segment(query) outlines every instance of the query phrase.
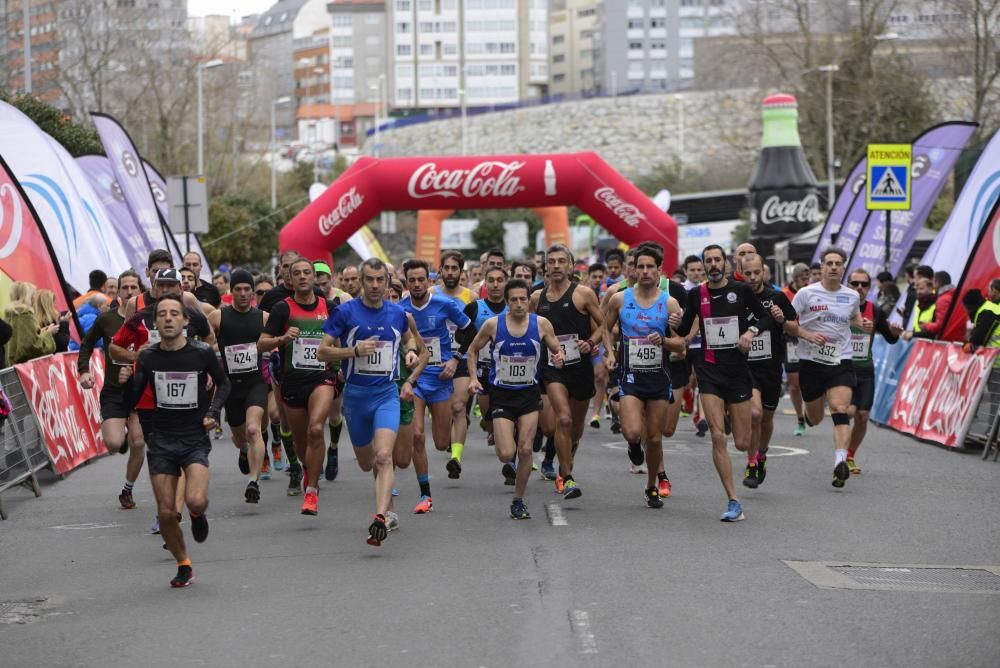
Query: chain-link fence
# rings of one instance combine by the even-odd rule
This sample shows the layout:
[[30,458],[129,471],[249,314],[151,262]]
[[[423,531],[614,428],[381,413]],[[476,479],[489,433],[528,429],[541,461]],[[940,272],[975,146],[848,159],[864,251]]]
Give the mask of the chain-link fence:
[[[42,494],[35,474],[38,470],[50,466],[50,461],[35,417],[15,370],[10,368],[0,370],[0,383],[10,402],[10,414],[0,422],[0,495],[5,491],[20,485],[28,486],[34,493],[36,497]],[[5,511],[0,497],[0,519],[8,519]]]
[[1000,453],[1000,443],[998,443],[998,429],[1000,429],[1000,367],[993,367],[966,436],[966,445],[983,445],[983,459],[987,458],[992,450],[995,461]]

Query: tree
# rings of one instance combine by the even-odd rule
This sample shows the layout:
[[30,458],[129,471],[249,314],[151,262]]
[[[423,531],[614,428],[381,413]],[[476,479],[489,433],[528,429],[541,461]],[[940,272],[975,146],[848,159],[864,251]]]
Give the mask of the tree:
[[972,120],[981,123],[977,131],[980,138],[989,136],[1000,122],[1000,0],[945,0],[943,4],[949,20],[943,23],[943,30],[948,39],[955,48],[949,50],[959,68],[959,73],[968,78],[968,82],[959,82],[971,98]]
[[104,154],[103,148],[93,127],[81,125],[73,122],[69,116],[52,106],[30,95],[20,94],[10,97],[5,91],[0,91],[0,99],[14,106],[31,119],[37,126],[56,140],[74,157],[86,154]]
[[210,231],[203,241],[203,246],[211,264],[216,265],[225,260],[235,266],[244,265],[262,267],[270,265],[272,252],[277,246],[277,232],[291,216],[284,211],[272,212],[267,201],[259,197],[244,195],[225,195],[211,199],[209,206]]

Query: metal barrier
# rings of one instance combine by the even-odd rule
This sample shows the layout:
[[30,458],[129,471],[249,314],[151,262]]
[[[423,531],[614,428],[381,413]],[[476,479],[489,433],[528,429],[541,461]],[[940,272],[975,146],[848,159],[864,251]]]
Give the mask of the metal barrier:
[[987,459],[992,450],[994,454],[994,462],[1000,455],[1000,443],[998,443],[998,431],[1000,431],[1000,367],[994,367],[991,372],[979,404],[974,415],[966,437],[966,443],[983,444],[983,460]]
[[[13,368],[0,369],[0,383],[10,400],[12,409],[8,417],[0,423],[0,494],[19,485],[29,487],[37,497],[41,495],[41,490],[35,474],[43,468],[51,468],[51,463],[41,435],[40,429],[16,372]],[[6,520],[7,516],[0,497],[0,519]]]

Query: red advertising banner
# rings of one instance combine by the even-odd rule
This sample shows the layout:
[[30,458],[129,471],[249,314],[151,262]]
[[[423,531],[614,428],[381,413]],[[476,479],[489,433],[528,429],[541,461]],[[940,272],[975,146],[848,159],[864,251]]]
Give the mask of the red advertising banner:
[[919,340],[914,345],[899,384],[888,425],[899,431],[951,447],[961,446],[977,405],[980,400],[998,350],[994,349],[980,349],[973,353],[965,353],[959,345]]
[[958,285],[941,335],[943,339],[956,341],[965,339],[966,327],[969,316],[961,301],[965,294],[972,289],[978,289],[989,300],[989,284],[992,279],[1000,278],[1000,199],[998,199],[979,236]]
[[92,390],[81,390],[76,370],[77,353],[66,353],[49,356],[14,366],[40,427],[50,459],[57,473],[65,474],[89,460],[104,455],[106,451],[100,431],[100,412],[98,396],[104,376],[103,357],[96,350],[90,364],[97,383]]

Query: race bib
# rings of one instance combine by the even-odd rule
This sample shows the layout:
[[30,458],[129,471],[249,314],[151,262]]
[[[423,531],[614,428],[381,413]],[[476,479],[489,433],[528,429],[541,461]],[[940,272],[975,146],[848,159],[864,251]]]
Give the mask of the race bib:
[[636,372],[644,372],[657,371],[663,369],[663,350],[661,346],[650,343],[647,337],[628,338],[627,341],[629,370]]
[[851,341],[852,351],[852,358],[861,361],[866,361],[869,357],[871,340],[870,335],[863,333],[852,333]]
[[477,359],[479,364],[487,366],[491,364],[492,360],[492,353],[490,345],[486,345],[479,350]]
[[760,331],[752,340],[748,358],[750,360],[768,360],[772,358],[772,334],[770,330]]
[[797,364],[800,360],[798,353],[797,342],[789,341],[786,344],[786,362],[789,364]]
[[449,332],[451,339],[451,349],[455,354],[459,351],[461,346],[456,340],[456,333],[458,330],[457,326],[449,321],[446,326]]
[[579,336],[576,334],[567,334],[565,335],[559,335],[556,337],[562,352],[564,360],[564,365],[574,364],[580,362],[581,358],[581,353],[579,347]]
[[300,370],[322,370],[326,368],[325,363],[318,360],[318,350],[322,341],[320,338],[302,337],[294,339],[292,355],[292,368]]
[[393,343],[390,341],[375,341],[376,348],[372,353],[359,357],[355,364],[355,370],[359,375],[380,376],[388,376],[392,374],[393,366]]
[[228,370],[232,374],[239,374],[255,372],[258,368],[258,353],[256,344],[251,343],[226,346],[224,348],[226,361]]
[[428,362],[428,366],[439,366],[442,364],[441,345],[440,339],[436,337],[423,337],[424,344],[428,348],[430,355]]
[[840,346],[833,343],[828,343],[821,346],[810,344],[810,348],[812,360],[821,364],[834,366],[840,364],[841,358]]
[[501,355],[497,368],[496,377],[498,382],[505,385],[518,386],[524,386],[532,384],[535,376],[536,366],[536,358],[532,356],[515,356]]
[[704,327],[707,341],[708,348],[713,349],[721,349],[736,348],[739,337],[739,321],[737,316],[706,318]]
[[154,377],[154,383],[157,407],[165,409],[174,410],[197,408],[198,404],[198,372],[172,372],[156,371]]

